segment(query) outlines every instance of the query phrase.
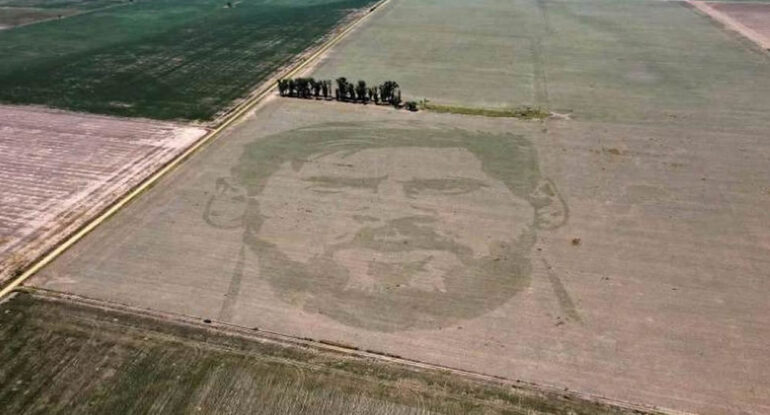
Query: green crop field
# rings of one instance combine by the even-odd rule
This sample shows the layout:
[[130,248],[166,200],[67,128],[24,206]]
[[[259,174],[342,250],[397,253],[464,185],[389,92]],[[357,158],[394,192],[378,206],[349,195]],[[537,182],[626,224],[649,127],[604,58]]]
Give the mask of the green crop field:
[[632,413],[600,404],[588,403],[574,397],[467,380],[431,370],[414,370],[401,365],[387,364],[328,352],[250,341],[243,337],[217,334],[202,327],[176,325],[151,318],[28,294],[21,294],[0,306],[3,366],[0,370],[0,404],[7,413],[88,413],[99,414],[190,413],[309,414],[354,413],[358,414],[499,413],[570,413],[575,414]]
[[[224,0],[138,0],[119,7],[109,7],[70,17],[2,31],[0,39],[0,103],[38,104],[71,110],[162,119],[209,120],[273,72],[319,40],[353,10],[371,4],[373,0],[312,1],[286,0],[249,0],[232,2],[232,8],[228,8]],[[37,6],[34,0],[14,0],[16,5]],[[63,7],[74,3],[63,1]]]
[[106,6],[124,3],[129,3],[125,0],[0,0],[0,7],[17,8],[63,9],[91,10],[101,8]]

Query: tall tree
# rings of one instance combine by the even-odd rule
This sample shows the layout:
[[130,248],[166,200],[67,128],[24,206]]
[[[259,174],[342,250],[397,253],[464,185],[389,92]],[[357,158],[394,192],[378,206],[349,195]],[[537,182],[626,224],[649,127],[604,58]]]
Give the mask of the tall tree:
[[295,96],[296,87],[296,83],[294,79],[289,79],[288,82],[287,87],[288,95],[291,96]]
[[367,93],[367,86],[365,81],[361,80],[359,80],[355,88],[356,96],[357,94],[357,99],[362,102],[366,103],[367,99],[366,95]]
[[401,102],[402,102],[400,89],[396,89],[396,95],[395,93],[391,101],[391,103],[392,105],[397,107],[400,106]]
[[348,83],[347,86],[347,96],[354,101],[355,101],[355,88],[353,84],[352,83]]
[[340,92],[340,98],[344,100],[345,96],[347,95],[348,89],[348,83],[346,78],[345,77],[341,77],[336,79],[336,81],[338,88]]
[[398,83],[394,81],[389,81],[384,82],[380,87],[381,97],[382,101],[390,103],[393,103],[395,96],[396,91],[399,87]]
[[312,91],[315,98],[319,97],[322,85],[322,81],[318,80],[317,82],[314,78],[310,78],[309,80]]

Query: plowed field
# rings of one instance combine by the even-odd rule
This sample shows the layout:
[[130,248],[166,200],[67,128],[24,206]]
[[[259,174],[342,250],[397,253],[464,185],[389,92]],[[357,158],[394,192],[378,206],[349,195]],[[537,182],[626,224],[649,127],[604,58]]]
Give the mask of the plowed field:
[[0,109],[0,279],[13,274],[38,255],[56,245],[64,237],[176,154],[185,148],[204,133],[202,129],[139,120],[135,121],[2,105]]

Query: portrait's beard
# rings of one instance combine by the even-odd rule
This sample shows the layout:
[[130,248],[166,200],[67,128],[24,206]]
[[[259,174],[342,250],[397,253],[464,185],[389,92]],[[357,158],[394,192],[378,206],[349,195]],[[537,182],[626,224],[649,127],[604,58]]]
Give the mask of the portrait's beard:
[[528,284],[530,271],[529,251],[534,242],[534,232],[526,232],[514,241],[493,243],[489,248],[489,256],[475,257],[471,248],[437,232],[434,228],[436,219],[421,216],[394,220],[380,227],[363,227],[350,239],[326,247],[323,253],[303,262],[292,260],[277,247],[260,239],[252,233],[247,234],[247,242],[259,256],[261,274],[281,298],[310,312],[323,314],[345,324],[380,331],[393,331],[411,328],[435,328],[460,319],[474,317],[499,306]]
[[431,217],[417,216],[390,221],[383,226],[362,228],[350,240],[327,247],[322,257],[324,261],[331,260],[347,269],[346,281],[343,290],[358,290],[370,294],[384,294],[388,291],[396,289],[404,290],[413,289],[429,292],[437,291],[446,292],[446,280],[467,266],[472,260],[472,249],[439,234],[435,229],[435,219]]

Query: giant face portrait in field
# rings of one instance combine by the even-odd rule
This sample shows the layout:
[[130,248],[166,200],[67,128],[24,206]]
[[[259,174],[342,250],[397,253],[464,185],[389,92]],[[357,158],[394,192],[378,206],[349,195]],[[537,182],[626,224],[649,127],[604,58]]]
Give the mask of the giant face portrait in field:
[[280,298],[311,313],[319,313],[348,325],[383,331],[439,327],[458,320],[475,317],[503,304],[528,285],[531,269],[529,257],[538,229],[560,226],[566,218],[565,208],[551,183],[541,178],[535,152],[529,142],[515,135],[491,135],[452,129],[425,129],[406,126],[330,124],[283,133],[258,140],[248,145],[230,177],[220,179],[205,212],[206,221],[218,227],[243,227],[244,242],[259,259],[260,278],[266,279]]

